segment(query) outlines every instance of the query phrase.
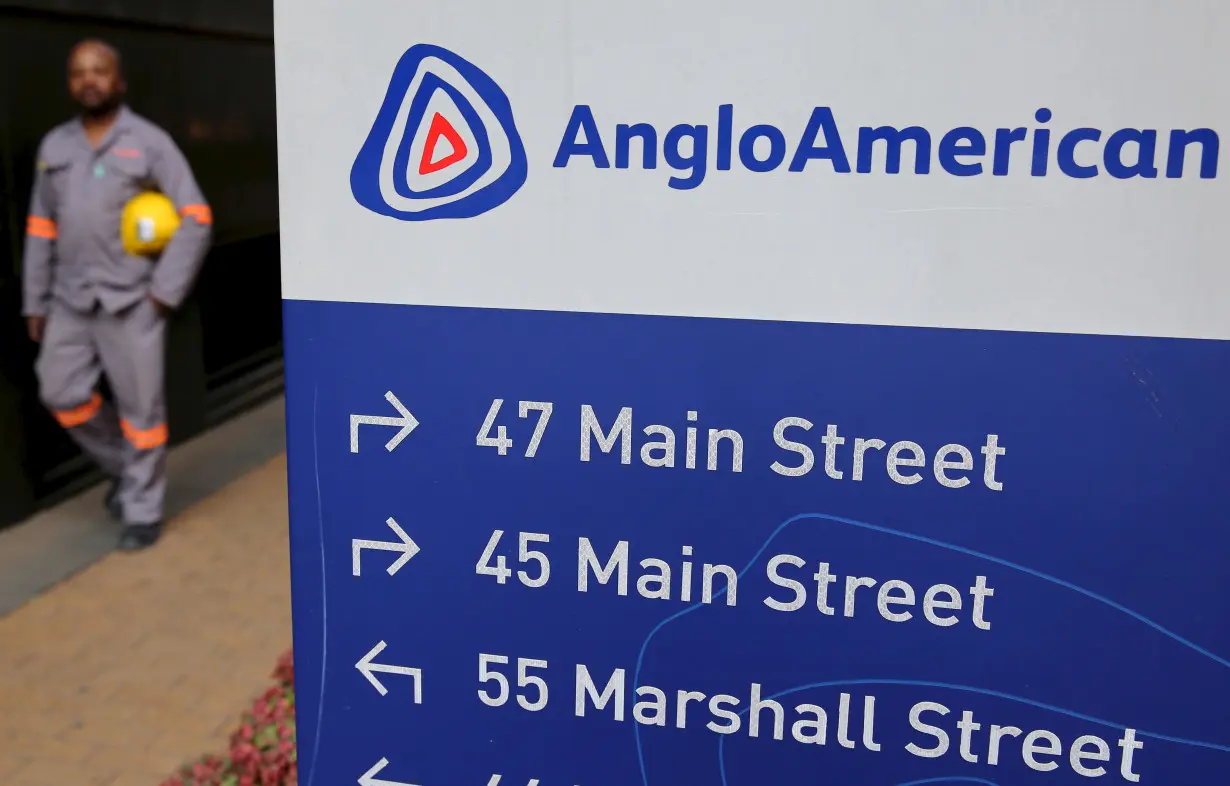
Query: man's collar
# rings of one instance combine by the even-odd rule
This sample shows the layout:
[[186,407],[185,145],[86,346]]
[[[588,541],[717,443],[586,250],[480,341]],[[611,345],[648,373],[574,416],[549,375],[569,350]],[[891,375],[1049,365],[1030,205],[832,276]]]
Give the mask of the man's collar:
[[130,130],[133,114],[125,103],[121,103],[117,108],[114,120],[111,129],[112,132]]
[[98,145],[94,146],[90,144],[85,132],[84,115],[79,115],[77,119],[80,141],[97,154],[108,150],[121,134],[131,129],[132,114],[126,104],[121,103],[118,107],[111,125]]
[[[121,103],[116,109],[115,116],[109,131],[128,130],[131,128],[131,122],[133,114],[125,103]],[[84,127],[85,116],[83,112],[77,116],[77,120],[78,124]]]
[[117,111],[114,127],[117,130],[127,130],[131,127],[132,113],[126,104],[121,103]]

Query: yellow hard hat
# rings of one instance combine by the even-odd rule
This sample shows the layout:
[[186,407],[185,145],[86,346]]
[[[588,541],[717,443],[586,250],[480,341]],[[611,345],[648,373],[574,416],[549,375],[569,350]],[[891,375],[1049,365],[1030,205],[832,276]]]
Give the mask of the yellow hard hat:
[[123,246],[128,254],[145,256],[157,254],[163,250],[179,227],[181,221],[172,201],[162,193],[152,191],[138,194],[127,203],[122,211],[120,233]]

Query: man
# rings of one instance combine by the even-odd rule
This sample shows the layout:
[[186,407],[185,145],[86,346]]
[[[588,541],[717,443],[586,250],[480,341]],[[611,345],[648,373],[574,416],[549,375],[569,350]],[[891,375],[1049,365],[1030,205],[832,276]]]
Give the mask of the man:
[[[162,529],[167,432],[163,381],[166,316],[183,302],[194,282],[210,240],[212,216],[183,155],[165,131],[129,110],[122,101],[126,88],[117,51],[103,41],[87,40],[72,49],[68,67],[68,90],[80,109],[80,116],[50,131],[40,145],[24,249],[24,310],[31,339],[42,344],[36,366],[42,400],[69,433],[112,479],[106,505],[125,525],[119,548],[135,551],[154,544]],[[182,224],[158,259],[127,255],[120,240],[121,211],[133,195],[150,190],[162,191],[183,215]],[[115,404],[102,400],[97,387],[105,372]]]

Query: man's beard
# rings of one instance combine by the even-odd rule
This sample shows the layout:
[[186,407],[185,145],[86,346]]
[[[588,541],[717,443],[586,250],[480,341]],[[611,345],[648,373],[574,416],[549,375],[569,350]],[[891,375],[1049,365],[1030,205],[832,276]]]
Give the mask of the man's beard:
[[79,102],[80,109],[85,116],[93,118],[103,117],[112,113],[117,109],[121,102],[121,96],[117,93],[101,100],[96,104],[90,105],[83,102]]

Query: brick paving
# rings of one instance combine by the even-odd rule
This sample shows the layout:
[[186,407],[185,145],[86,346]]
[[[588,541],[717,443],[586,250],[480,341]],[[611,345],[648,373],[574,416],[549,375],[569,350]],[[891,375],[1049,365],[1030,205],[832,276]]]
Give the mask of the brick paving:
[[144,553],[110,555],[0,619],[0,783],[4,786],[156,786],[181,763],[202,753],[222,751],[241,710],[266,685],[277,658],[291,643],[285,460],[280,456],[172,519],[160,544]]

